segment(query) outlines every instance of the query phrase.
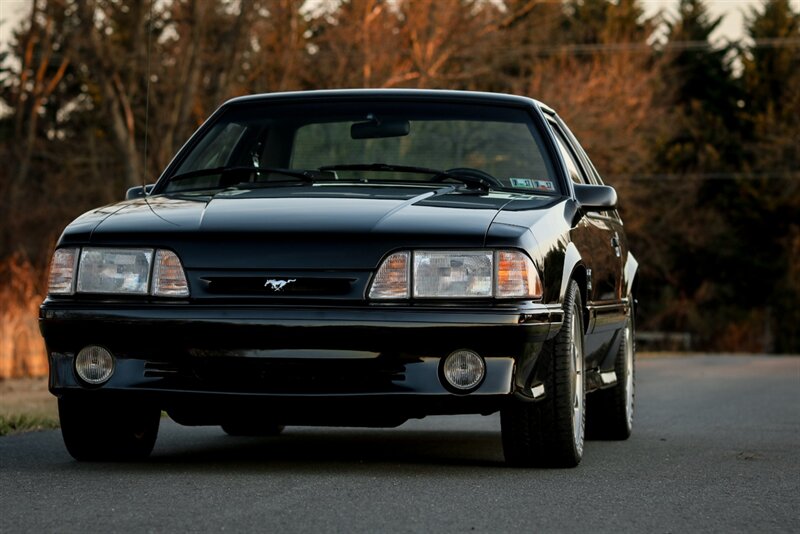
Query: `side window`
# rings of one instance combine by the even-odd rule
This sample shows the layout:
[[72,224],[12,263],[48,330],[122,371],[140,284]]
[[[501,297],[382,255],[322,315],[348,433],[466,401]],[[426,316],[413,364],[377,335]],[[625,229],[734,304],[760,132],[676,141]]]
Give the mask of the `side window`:
[[218,124],[203,138],[198,146],[193,150],[189,156],[181,165],[177,171],[178,174],[199,170],[225,166],[246,129],[246,125],[235,123]]
[[553,126],[556,133],[556,138],[559,149],[567,167],[571,180],[577,184],[584,184],[588,183],[581,171],[577,160],[570,149],[569,149],[560,132],[554,124]]
[[604,185],[602,180],[593,164],[583,148],[574,135],[559,117],[558,122],[560,128],[558,133],[562,133],[571,140],[571,145],[577,153],[578,158],[580,158],[583,163],[583,168],[591,183],[598,185]]
[[[574,135],[564,123],[559,118],[559,123],[561,127],[558,131],[560,135],[562,132],[572,140],[572,147],[574,147],[582,161],[589,182],[596,185],[605,185],[594,165]],[[601,212],[605,216],[615,219],[622,225],[620,216],[617,210],[613,210]]]

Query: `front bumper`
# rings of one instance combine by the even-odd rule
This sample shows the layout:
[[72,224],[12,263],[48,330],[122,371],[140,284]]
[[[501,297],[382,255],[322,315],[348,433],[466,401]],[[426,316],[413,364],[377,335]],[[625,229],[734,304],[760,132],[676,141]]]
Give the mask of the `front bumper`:
[[[46,342],[50,364],[50,389],[54,394],[129,395],[156,402],[169,411],[183,414],[183,420],[204,424],[222,416],[214,413],[261,403],[266,410],[297,414],[291,420],[305,420],[301,414],[319,413],[321,408],[349,404],[397,413],[399,417],[419,417],[436,413],[489,413],[497,409],[499,400],[513,393],[526,397],[537,380],[542,344],[558,332],[563,317],[560,307],[534,304],[518,308],[389,307],[342,307],[212,306],[168,303],[141,305],[126,303],[102,305],[74,302],[45,301],[40,310],[40,328]],[[446,356],[458,349],[471,349],[485,358],[487,375],[478,388],[466,395],[447,388],[440,377],[440,364]],[[100,387],[87,386],[74,374],[74,356],[86,345],[102,345],[116,357],[115,370],[109,381]]]

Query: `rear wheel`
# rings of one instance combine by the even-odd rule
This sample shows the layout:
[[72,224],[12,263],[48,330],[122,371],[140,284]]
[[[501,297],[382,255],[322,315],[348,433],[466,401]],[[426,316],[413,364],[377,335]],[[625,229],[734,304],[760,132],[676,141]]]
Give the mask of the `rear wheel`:
[[155,443],[159,427],[161,412],[159,408],[146,405],[134,405],[128,402],[111,402],[107,399],[94,399],[63,397],[58,400],[59,416],[63,440],[68,451],[78,461],[128,461],[146,458],[151,452]]
[[535,403],[513,399],[501,411],[501,426],[504,455],[510,465],[526,466],[574,467],[581,461],[584,446],[585,400],[584,348],[582,307],[579,287],[575,281],[571,281],[565,296],[563,324],[557,336],[546,344],[542,356],[547,359],[549,367],[545,384],[545,399]]
[[[620,347],[615,360],[615,372],[617,379],[617,383],[614,387],[593,393],[587,400],[587,436],[591,439],[624,440],[631,436],[634,412],[635,384],[635,322],[632,306],[629,310],[622,336]],[[634,303],[632,297],[629,302]]]

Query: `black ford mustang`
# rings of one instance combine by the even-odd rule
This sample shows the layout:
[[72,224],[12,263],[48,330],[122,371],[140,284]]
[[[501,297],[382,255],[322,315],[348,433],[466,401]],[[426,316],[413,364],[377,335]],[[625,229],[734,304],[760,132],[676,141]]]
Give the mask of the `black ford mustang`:
[[577,466],[582,456],[585,435],[624,440],[631,433],[634,390],[634,303],[637,263],[627,246],[613,188],[605,186],[581,146],[553,110],[529,98],[485,93],[401,90],[345,90],[258,95],[231,100],[214,113],[187,142],[154,185],[130,189],[126,201],[90,211],[68,225],[56,247],[40,323],[50,362],[50,390],[57,396],[64,442],[78,460],[138,458],[153,450],[162,409],[182,425],[219,425],[232,435],[277,435],[285,425],[393,426],[431,414],[500,413],[505,457],[514,465]]

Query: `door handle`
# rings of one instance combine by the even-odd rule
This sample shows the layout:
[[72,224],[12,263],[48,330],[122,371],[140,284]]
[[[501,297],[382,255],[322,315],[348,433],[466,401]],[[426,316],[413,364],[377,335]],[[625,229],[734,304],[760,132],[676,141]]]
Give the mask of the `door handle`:
[[620,257],[621,255],[621,251],[619,239],[619,235],[616,231],[614,235],[611,239],[611,244],[614,249],[616,257]]

